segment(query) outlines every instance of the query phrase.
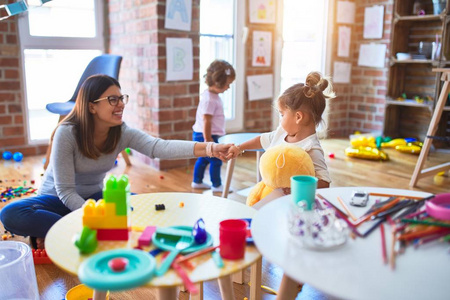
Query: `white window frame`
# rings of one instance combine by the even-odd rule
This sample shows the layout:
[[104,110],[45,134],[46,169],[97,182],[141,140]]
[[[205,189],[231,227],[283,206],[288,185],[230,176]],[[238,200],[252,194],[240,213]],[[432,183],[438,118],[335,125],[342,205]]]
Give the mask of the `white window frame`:
[[20,43],[22,73],[24,100],[24,124],[27,130],[27,139],[29,144],[40,144],[47,143],[49,140],[31,140],[30,136],[28,107],[25,70],[25,60],[24,51],[27,49],[42,49],[65,50],[80,50],[85,49],[92,50],[99,50],[103,53],[105,52],[104,19],[104,2],[101,0],[94,0],[95,14],[96,32],[95,37],[90,38],[70,37],[61,37],[33,36],[30,34],[29,25],[28,11],[19,15],[18,20],[18,27]]
[[236,132],[241,131],[244,127],[244,102],[245,78],[245,44],[247,37],[248,29],[245,25],[246,8],[245,1],[239,0],[235,0],[235,9],[234,16],[235,14],[234,41],[234,50],[236,78],[235,83],[235,95],[234,100],[235,108],[234,113],[235,119],[226,121],[226,132]]
[[[331,75],[331,67],[333,44],[331,41],[333,40],[334,24],[334,0],[328,0],[324,2],[324,8],[328,11],[323,21],[327,22],[325,29],[325,33],[322,40],[324,45],[322,61],[323,67],[325,75]],[[277,22],[276,31],[277,38],[275,42],[275,65],[274,76],[275,80],[274,85],[274,102],[283,91],[281,91],[281,64],[283,44],[283,29],[282,22]],[[272,109],[272,130],[275,130],[279,124],[279,114],[275,105]],[[278,1],[277,10],[277,20],[282,20],[283,16],[283,5],[282,1]],[[328,103],[323,115],[327,118],[328,112]],[[328,119],[325,119],[325,123],[328,123]]]

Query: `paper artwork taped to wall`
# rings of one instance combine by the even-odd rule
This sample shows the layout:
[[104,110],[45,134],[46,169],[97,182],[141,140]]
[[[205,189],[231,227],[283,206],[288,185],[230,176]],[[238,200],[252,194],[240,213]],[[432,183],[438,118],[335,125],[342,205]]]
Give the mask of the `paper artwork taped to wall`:
[[272,37],[272,33],[265,31],[253,31],[253,53],[252,66],[271,66]]
[[351,63],[343,62],[334,62],[334,68],[333,75],[332,79],[334,83],[348,83],[350,82],[351,68]]
[[349,57],[350,46],[351,36],[351,28],[347,26],[339,26],[338,31],[338,50],[337,55],[340,57]]
[[257,100],[268,99],[272,99],[273,95],[273,74],[264,74],[266,75],[261,75],[247,76],[248,94],[248,98],[250,101]]
[[384,8],[383,4],[371,7],[366,7],[364,17],[364,26],[363,37],[366,39],[377,39],[382,38],[383,32]]
[[346,24],[353,24],[355,20],[355,4],[354,2],[346,1],[338,1],[337,6],[337,23]]
[[360,66],[374,67],[379,68],[383,68],[385,64],[386,48],[387,50],[386,44],[361,44],[359,53],[358,64]]
[[165,28],[178,30],[189,31],[191,30],[192,1],[193,0],[168,0],[166,3],[165,26]]
[[166,81],[189,80],[193,80],[193,52],[192,39],[186,38],[166,38],[166,50],[167,62],[166,77]]
[[276,0],[250,0],[249,5],[250,23],[275,23],[276,5]]

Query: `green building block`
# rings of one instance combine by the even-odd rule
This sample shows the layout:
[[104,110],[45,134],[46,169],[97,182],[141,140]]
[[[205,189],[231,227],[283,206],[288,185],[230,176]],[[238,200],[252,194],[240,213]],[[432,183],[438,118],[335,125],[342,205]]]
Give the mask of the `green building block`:
[[116,203],[116,215],[127,216],[130,206],[130,189],[129,180],[127,175],[122,175],[119,177],[113,176],[115,175],[111,175],[106,178],[103,190],[103,198],[105,201],[105,203]]

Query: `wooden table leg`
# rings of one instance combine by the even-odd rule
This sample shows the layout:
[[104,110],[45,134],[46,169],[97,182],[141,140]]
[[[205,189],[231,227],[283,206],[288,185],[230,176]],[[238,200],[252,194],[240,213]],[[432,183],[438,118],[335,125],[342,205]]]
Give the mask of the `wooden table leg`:
[[227,198],[229,193],[229,190],[231,182],[232,174],[233,176],[234,167],[236,159],[232,159],[228,161],[227,165],[226,178],[225,176],[224,186],[223,190],[222,195],[223,198]]
[[277,297],[275,298],[278,300],[284,300],[295,299],[297,296],[298,292],[298,288],[299,283],[293,280],[289,277],[287,275],[283,275],[283,276],[278,293]]
[[164,288],[158,288],[157,291],[156,299],[159,300],[176,300],[177,298],[177,287],[168,287]]
[[222,300],[235,300],[233,284],[230,275],[228,275],[218,279],[220,289],[221,293]]
[[250,299],[261,299],[262,295],[261,294],[261,285],[262,281],[261,277],[262,273],[262,257],[255,262],[255,263],[251,265],[250,276]]
[[104,291],[94,290],[93,296],[93,300],[104,300],[106,299],[107,291]]
[[195,295],[190,294],[190,300],[203,300],[203,282],[201,282],[196,285],[199,292]]

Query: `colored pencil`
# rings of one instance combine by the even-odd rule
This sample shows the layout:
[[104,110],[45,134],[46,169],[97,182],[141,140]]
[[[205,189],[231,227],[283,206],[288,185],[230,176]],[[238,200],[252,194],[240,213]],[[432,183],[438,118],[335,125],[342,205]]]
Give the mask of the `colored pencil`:
[[[390,197],[397,197],[411,199],[422,200],[426,200],[428,197],[424,198],[424,197],[411,196],[399,195],[390,194],[376,193],[369,193],[370,196]],[[430,196],[429,197],[434,197],[434,195]]]
[[380,227],[381,238],[382,256],[384,264],[387,264],[388,262],[386,247],[385,237],[385,233],[384,226],[381,222]]
[[395,231],[392,231],[392,238],[391,251],[390,266],[393,271],[395,268],[395,255],[396,257],[395,249],[396,239],[396,235]]
[[369,229],[361,235],[364,237],[366,237],[373,231],[381,224],[387,219],[384,218],[382,219],[380,219],[376,222],[370,227],[369,228]]
[[373,216],[394,206],[395,205],[400,201],[400,198],[396,198],[395,200],[377,209],[371,213],[365,216],[358,220],[358,222],[354,225],[358,226],[360,225],[371,218]]
[[340,196],[337,196],[337,198],[340,203],[343,207],[344,209],[353,221],[357,221],[357,219],[353,213],[351,212],[349,208],[344,201]]
[[450,222],[448,223],[436,221],[425,220],[407,219],[401,219],[401,222],[415,224],[421,224],[433,226],[444,227],[450,228]]
[[450,230],[446,228],[438,227],[430,227],[429,229],[423,230],[416,232],[406,233],[402,234],[397,238],[400,240],[412,240],[418,238],[422,238],[430,235],[439,233],[444,232],[450,233]]

